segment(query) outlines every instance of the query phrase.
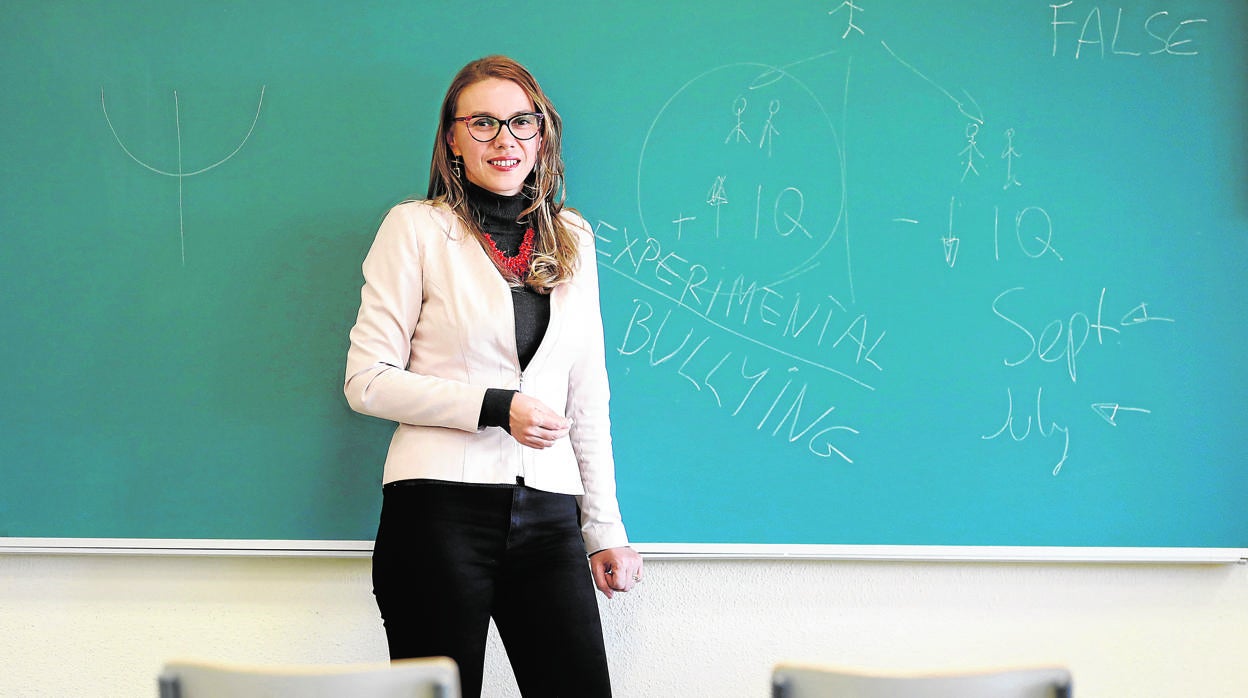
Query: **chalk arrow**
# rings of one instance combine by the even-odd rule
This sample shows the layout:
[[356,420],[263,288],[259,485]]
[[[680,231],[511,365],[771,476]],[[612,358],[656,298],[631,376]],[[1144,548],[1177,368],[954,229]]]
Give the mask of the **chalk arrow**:
[[1142,303],[1133,309],[1122,318],[1121,326],[1137,325],[1152,321],[1157,321],[1174,322],[1172,318],[1167,318],[1150,316],[1148,312],[1147,303]]
[[900,57],[885,42],[881,41],[881,45],[896,61],[937,90],[954,103],[961,114],[982,126],[985,122],[982,111],[972,96],[963,88],[962,93],[965,97],[965,101],[956,96]]
[[942,241],[944,249],[945,260],[948,266],[953,267],[956,263],[958,253],[960,245],[960,239],[955,237],[944,237]]
[[1133,407],[1124,407],[1117,403],[1094,403],[1091,407],[1098,415],[1110,424],[1117,427],[1118,425],[1116,420],[1120,412],[1134,412],[1148,414],[1152,412],[1148,409]]

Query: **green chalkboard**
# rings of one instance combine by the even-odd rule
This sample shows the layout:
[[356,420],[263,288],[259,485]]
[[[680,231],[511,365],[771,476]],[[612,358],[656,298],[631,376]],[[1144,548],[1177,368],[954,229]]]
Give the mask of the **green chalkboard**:
[[15,539],[205,539],[267,541],[370,541],[375,526],[382,460],[392,425],[350,413],[340,392],[347,337],[359,299],[360,263],[388,206],[425,188],[438,101],[455,70],[473,57],[507,52],[532,68],[563,113],[570,199],[597,232],[621,501],[634,541],[658,544],[1248,548],[1248,471],[1239,441],[1248,430],[1248,329],[1240,318],[1248,277],[1248,4],[1218,0],[1019,1],[830,0],[739,5],[713,2],[357,3],[261,0],[248,2],[17,1],[0,13],[0,285],[1,289],[0,536]]

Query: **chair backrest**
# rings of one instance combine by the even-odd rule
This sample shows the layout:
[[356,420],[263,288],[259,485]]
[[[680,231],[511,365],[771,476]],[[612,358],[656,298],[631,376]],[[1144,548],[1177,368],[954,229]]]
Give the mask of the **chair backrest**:
[[952,675],[922,675],[908,676],[870,675],[826,667],[780,664],[773,671],[773,698],[1069,698],[1073,694],[1071,673],[1065,668],[1039,668]]
[[254,666],[187,661],[168,662],[158,682],[160,698],[314,698],[460,698],[460,687],[457,666],[453,660],[443,657],[394,661],[390,663],[329,665]]

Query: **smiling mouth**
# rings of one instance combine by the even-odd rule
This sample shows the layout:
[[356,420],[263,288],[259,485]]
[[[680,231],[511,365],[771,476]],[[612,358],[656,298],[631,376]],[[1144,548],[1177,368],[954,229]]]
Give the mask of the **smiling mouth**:
[[493,166],[504,168],[512,168],[518,166],[520,162],[519,159],[503,159],[501,160],[494,160],[490,161]]

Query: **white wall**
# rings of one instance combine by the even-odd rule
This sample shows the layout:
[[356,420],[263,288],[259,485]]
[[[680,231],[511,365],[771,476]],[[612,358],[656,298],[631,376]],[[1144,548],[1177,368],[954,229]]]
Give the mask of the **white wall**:
[[[768,668],[781,659],[834,663],[872,669],[910,670],[1060,664],[1073,669],[1078,697],[1248,696],[1248,567],[1241,565],[1179,566],[926,563],[907,562],[651,560],[646,581],[633,593],[602,604],[616,692],[621,698],[683,696],[762,698],[769,696]],[[0,697],[112,696],[130,698],[155,695],[155,678],[164,659],[179,656],[254,662],[340,662],[385,660],[385,641],[371,596],[367,559],[232,558],[92,555],[0,555]],[[496,639],[485,685],[487,696],[517,696]]]

